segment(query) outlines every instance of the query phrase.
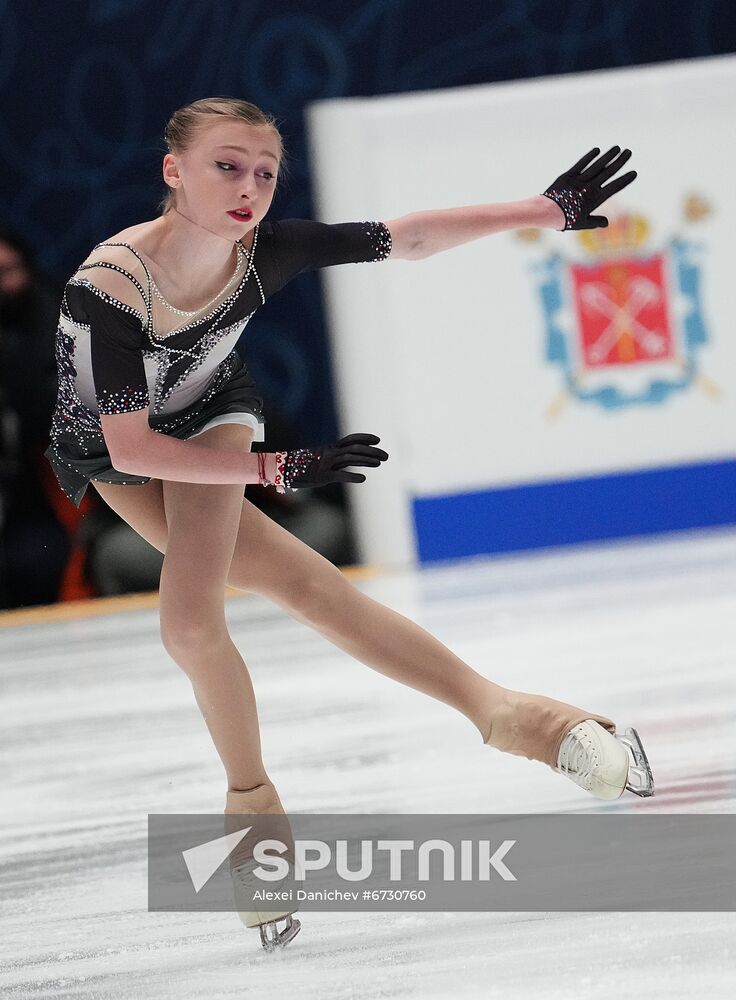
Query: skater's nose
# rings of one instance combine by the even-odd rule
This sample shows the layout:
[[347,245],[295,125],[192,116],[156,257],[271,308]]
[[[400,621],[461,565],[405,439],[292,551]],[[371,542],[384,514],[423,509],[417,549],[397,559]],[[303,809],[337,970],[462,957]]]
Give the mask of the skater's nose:
[[249,208],[257,192],[257,186],[255,173],[251,171],[246,171],[244,174],[241,186],[241,204],[245,198],[247,199]]

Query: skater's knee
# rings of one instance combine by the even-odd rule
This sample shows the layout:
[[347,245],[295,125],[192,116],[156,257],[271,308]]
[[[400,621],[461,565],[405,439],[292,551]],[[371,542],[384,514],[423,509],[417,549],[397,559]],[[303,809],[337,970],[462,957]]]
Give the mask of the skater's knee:
[[352,586],[340,570],[326,559],[320,557],[320,562],[313,571],[304,574],[291,585],[289,597],[289,609],[298,617],[313,624],[318,624],[323,621],[329,621],[332,617],[332,610],[336,604],[343,603],[347,592]]
[[188,665],[211,660],[213,652],[220,644],[230,640],[225,623],[212,617],[194,613],[186,614],[160,615],[160,637],[164,647],[171,657],[185,669]]

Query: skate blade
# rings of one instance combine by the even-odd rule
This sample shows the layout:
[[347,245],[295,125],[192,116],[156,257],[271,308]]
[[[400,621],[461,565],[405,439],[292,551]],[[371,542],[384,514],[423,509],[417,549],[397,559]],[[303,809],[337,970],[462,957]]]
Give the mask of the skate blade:
[[654,795],[654,780],[649,762],[638,733],[634,727],[625,729],[624,734],[616,734],[617,738],[628,750],[630,757],[629,773],[625,789],[641,797],[649,797]]
[[280,948],[284,947],[294,938],[301,928],[301,922],[297,919],[293,921],[291,915],[286,917],[286,924],[280,932],[278,929],[278,923],[276,920],[267,922],[260,925],[260,933],[262,946],[268,952],[272,952]]

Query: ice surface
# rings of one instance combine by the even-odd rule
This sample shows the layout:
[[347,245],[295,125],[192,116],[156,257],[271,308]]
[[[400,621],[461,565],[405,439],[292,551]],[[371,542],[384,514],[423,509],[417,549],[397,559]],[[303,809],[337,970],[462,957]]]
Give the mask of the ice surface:
[[[301,913],[302,932],[284,952],[269,957],[233,913],[160,913],[147,911],[146,814],[222,811],[226,787],[221,766],[186,678],[161,647],[156,609],[0,630],[2,728],[0,732],[0,996],[23,998],[190,998],[213,997],[337,998],[560,997],[727,997],[736,985],[736,916],[722,913]],[[600,803],[544,766],[484,748],[473,725],[457,712],[364,666],[265,599],[243,596],[225,604],[231,632],[251,672],[259,706],[264,759],[287,810],[318,812],[634,812],[731,813],[736,803],[736,532],[718,531],[641,542],[452,564],[394,573],[358,583],[359,589],[423,625],[470,665],[503,685],[571,701],[639,728],[656,775],[657,797]]]

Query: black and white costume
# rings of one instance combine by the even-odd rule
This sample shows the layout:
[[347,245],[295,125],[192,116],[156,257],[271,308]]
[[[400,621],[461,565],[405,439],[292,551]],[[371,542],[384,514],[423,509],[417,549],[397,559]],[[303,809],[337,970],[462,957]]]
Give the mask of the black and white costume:
[[[391,234],[383,222],[373,221],[329,224],[300,219],[257,223],[242,279],[208,313],[159,337],[153,327],[151,274],[139,253],[128,243],[102,243],[94,247],[125,246],[139,274],[145,274],[146,286],[127,269],[103,259],[81,266],[65,286],[56,338],[58,393],[46,455],[65,494],[79,507],[91,478],[118,484],[143,484],[150,478],[115,471],[105,444],[99,416],[148,408],[151,429],[185,439],[221,422],[245,423],[254,428],[254,440],[263,441],[263,399],[234,345],[258,307],[301,272],[338,264],[385,260],[391,253]],[[123,273],[141,293],[141,310],[133,308],[93,285],[83,274],[84,270],[105,266]]]

